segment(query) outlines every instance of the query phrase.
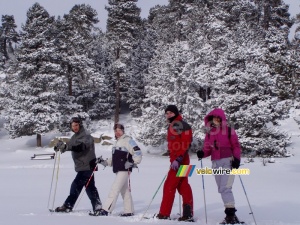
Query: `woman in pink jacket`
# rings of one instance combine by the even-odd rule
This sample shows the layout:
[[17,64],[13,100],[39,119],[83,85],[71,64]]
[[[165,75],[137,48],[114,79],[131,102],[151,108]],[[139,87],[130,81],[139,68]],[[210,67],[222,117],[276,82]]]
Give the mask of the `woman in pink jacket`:
[[[212,164],[212,169],[238,169],[240,165],[240,159],[241,151],[240,146],[237,135],[234,129],[228,126],[226,116],[223,110],[218,108],[210,112],[204,119],[205,125],[208,130],[206,134],[204,142],[203,149],[197,152],[197,155],[200,160],[205,157],[211,156]],[[226,216],[222,224],[230,224],[239,223],[239,221],[235,214],[236,211],[234,197],[232,191],[232,187],[234,180],[234,175],[221,174],[223,175],[215,175],[215,179],[218,187],[218,191],[221,195],[225,208],[225,212]]]

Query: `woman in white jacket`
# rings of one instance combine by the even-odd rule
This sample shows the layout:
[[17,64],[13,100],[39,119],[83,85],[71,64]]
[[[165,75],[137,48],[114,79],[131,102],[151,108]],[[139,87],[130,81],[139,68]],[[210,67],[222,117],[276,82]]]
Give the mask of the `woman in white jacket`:
[[121,193],[123,199],[124,207],[124,212],[119,216],[130,216],[134,215],[134,210],[132,198],[130,188],[128,184],[128,180],[133,167],[140,163],[142,159],[142,154],[141,150],[137,145],[135,141],[129,136],[124,133],[124,126],[121,124],[114,124],[114,130],[115,136],[117,141],[116,142],[112,149],[112,158],[103,161],[102,157],[98,158],[98,162],[105,166],[113,166],[113,171],[116,175],[114,182],[110,190],[108,197],[104,203],[102,209],[93,215],[98,216],[106,216],[113,211],[118,197],[119,193]]

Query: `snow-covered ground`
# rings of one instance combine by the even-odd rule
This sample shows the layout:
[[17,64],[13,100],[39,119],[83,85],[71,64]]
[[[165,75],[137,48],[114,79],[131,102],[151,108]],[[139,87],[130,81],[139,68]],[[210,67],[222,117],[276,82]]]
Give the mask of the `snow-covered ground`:
[[[11,141],[3,128],[3,121],[0,119],[0,141],[1,145],[0,158],[0,220],[2,225],[46,225],[50,224],[61,225],[103,224],[107,225],[142,224],[182,224],[186,222],[164,221],[154,219],[140,220],[161,182],[168,170],[170,159],[147,153],[144,147],[144,155],[143,160],[139,167],[139,170],[135,169],[131,176],[131,186],[135,209],[135,216],[127,218],[121,218],[117,216],[123,209],[121,196],[119,197],[115,211],[109,217],[90,217],[86,211],[91,210],[91,205],[85,193],[73,214],[51,214],[48,209],[48,203],[54,160],[31,160],[32,154],[45,153],[52,153],[53,149],[45,146],[56,134],[49,134],[43,137],[44,148],[35,148],[36,141],[35,136],[19,138]],[[282,128],[291,134],[293,143],[288,149],[294,156],[287,158],[276,158],[274,163],[263,166],[260,158],[256,158],[253,163],[245,163],[242,167],[251,169],[251,175],[241,176],[258,225],[291,225],[300,224],[300,197],[299,193],[300,179],[300,156],[299,152],[300,140],[300,132],[297,125],[292,117],[297,115],[298,111],[293,111],[290,118],[282,122]],[[220,196],[217,192],[216,185],[213,176],[204,176],[207,208],[208,225],[215,225],[224,218],[224,210]],[[58,182],[54,207],[61,206],[68,194],[70,185],[76,174],[73,168],[73,163],[70,153],[61,154]],[[206,224],[205,217],[202,183],[202,177],[194,173],[190,178],[190,183],[192,187],[194,198],[194,214],[197,224]],[[233,188],[236,201],[237,216],[249,225],[255,225],[240,181],[237,176]],[[111,167],[105,169],[99,164],[100,170],[95,173],[96,184],[102,201],[105,201],[114,178]],[[150,216],[159,211],[162,194],[162,187],[154,199],[146,215]],[[110,147],[96,144],[96,154],[105,158],[110,157]],[[129,117],[123,117],[127,133],[137,134],[137,128]],[[98,129],[96,133],[112,135],[112,124],[108,123]],[[178,193],[174,203],[171,217],[178,217],[179,209]],[[193,153],[191,163],[200,169],[200,164]],[[203,166],[211,167],[210,159],[203,159]],[[52,199],[49,207],[52,208]]]

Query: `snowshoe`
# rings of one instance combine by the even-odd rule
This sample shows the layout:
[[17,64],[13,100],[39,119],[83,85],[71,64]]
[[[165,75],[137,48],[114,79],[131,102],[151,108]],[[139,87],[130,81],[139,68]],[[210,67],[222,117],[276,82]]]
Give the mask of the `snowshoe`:
[[179,221],[191,222],[195,222],[193,218],[194,217],[188,216],[181,216],[183,217],[179,217],[178,220]]
[[72,212],[72,208],[65,205],[63,205],[61,206],[56,208],[55,211],[56,212],[63,212],[67,213]]
[[90,216],[108,216],[108,212],[103,209],[97,209],[99,210],[95,210],[93,213],[89,213]]
[[155,218],[165,220],[170,220],[170,217],[168,216],[163,215],[159,213],[159,214],[156,215]]
[[118,215],[121,217],[129,217],[134,215],[134,213],[122,213]]
[[244,222],[239,221],[239,220],[236,215],[232,216],[226,216],[223,221],[218,224],[224,225],[231,224],[244,224]]

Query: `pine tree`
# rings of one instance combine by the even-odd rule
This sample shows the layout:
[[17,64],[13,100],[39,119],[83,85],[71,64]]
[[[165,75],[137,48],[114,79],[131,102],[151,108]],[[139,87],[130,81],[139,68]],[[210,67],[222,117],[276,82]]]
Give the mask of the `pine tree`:
[[[89,51],[91,57],[95,63],[95,67],[99,72],[99,76],[95,77],[90,81],[92,81],[91,85],[94,85],[94,90],[98,89],[100,91],[95,93],[93,99],[91,99],[92,106],[88,109],[87,113],[88,113],[91,119],[100,119],[109,117],[113,114],[113,110],[115,101],[115,96],[113,92],[113,80],[111,76],[111,64],[109,56],[109,50],[108,41],[106,35],[101,31],[96,29],[93,35],[93,41],[89,45]],[[99,80],[94,82],[93,79]]]
[[143,21],[143,29],[141,29],[138,41],[135,47],[132,52],[132,62],[130,71],[131,77],[130,75],[129,81],[130,85],[128,90],[127,99],[131,113],[132,117],[140,117],[142,114],[142,109],[143,101],[145,97],[145,79],[148,75],[149,64],[155,52],[155,50],[159,42],[157,38],[156,33],[154,32],[146,21]]
[[83,111],[89,113],[92,119],[106,117],[111,111],[111,106],[108,102],[107,96],[110,91],[107,83],[106,74],[100,73],[102,65],[98,65],[93,55],[95,41],[94,40],[95,36],[93,35],[94,25],[98,22],[96,9],[95,10],[88,5],[83,4],[81,5],[76,5],[70,10],[69,14],[65,15],[63,19],[58,18],[56,28],[57,37],[56,42],[59,52],[59,60],[62,71],[62,75],[64,75],[68,89],[68,98],[73,99],[80,106],[78,111]]
[[[88,56],[88,52],[85,46],[90,43],[91,39],[91,32],[93,25],[98,21],[96,17],[97,14],[95,10],[90,7],[91,6],[81,5],[76,5],[70,10],[69,14],[64,15],[63,19],[58,19],[56,27],[57,37],[56,41],[57,41],[56,45],[58,46],[60,55],[60,64],[63,70],[63,74],[67,77],[68,83],[68,94],[72,97],[74,94],[74,87],[78,86],[78,82],[83,81],[86,75],[86,68],[93,64],[93,62]],[[75,79],[77,82],[74,82]]]
[[270,68],[270,72],[272,76],[276,77],[276,84],[278,91],[277,93],[280,99],[284,100],[294,98],[296,94],[297,84],[295,87],[295,80],[297,77],[295,71],[297,67],[297,60],[291,55],[293,55],[290,51],[290,44],[288,38],[289,30],[293,23],[288,12],[288,6],[281,1],[277,1],[277,2],[270,6],[270,15],[272,19],[269,23],[268,28],[265,32],[266,32],[266,43],[269,50],[266,56],[267,60],[266,61]]
[[6,59],[6,60],[10,59],[9,52],[13,55],[14,51],[12,44],[14,43],[18,43],[20,39],[19,36],[18,32],[16,30],[17,27],[15,23],[14,16],[4,15],[2,17],[2,23],[0,35],[0,42],[1,40],[0,47],[0,52],[3,53],[3,54]]
[[60,77],[57,76],[59,69],[57,65],[54,61],[55,56],[55,47],[52,40],[52,35],[54,18],[49,16],[48,12],[41,6],[37,2],[28,10],[26,24],[22,27],[21,38],[21,43],[18,51],[16,55],[17,61],[17,67],[14,74],[9,74],[7,83],[9,83],[11,92],[11,103],[8,108],[6,120],[7,118],[6,128],[11,136],[16,137],[35,134],[37,135],[37,146],[41,146],[41,135],[52,130],[57,127],[57,123],[59,119],[57,100],[57,90],[60,84]]
[[[212,86],[210,105],[211,108],[218,107],[222,107],[226,112],[230,121],[234,124],[239,124],[238,132],[243,149],[245,153],[256,150],[277,152],[282,151],[288,142],[286,135],[269,126],[268,123],[272,123],[276,124],[276,119],[280,118],[286,114],[289,108],[290,102],[281,102],[278,95],[277,78],[273,72],[270,62],[270,58],[275,56],[272,51],[275,43],[282,49],[286,49],[287,45],[287,33],[278,29],[273,29],[272,25],[268,25],[268,31],[265,30],[265,22],[261,29],[252,25],[259,14],[251,4],[243,4],[242,2],[234,1],[224,2],[220,1],[214,3],[213,9],[215,18],[221,21],[216,24],[223,24],[217,28],[216,32],[210,32],[210,43],[218,47],[212,46],[212,53],[217,55],[215,64],[211,70],[213,73],[214,86]],[[278,40],[268,38],[273,37],[276,30]],[[254,16],[249,18],[249,13]],[[211,25],[213,30],[216,26]],[[272,31],[273,35],[268,34]]]
[[162,145],[165,140],[166,130],[166,125],[164,115],[164,110],[168,104],[175,104],[181,111],[185,120],[191,124],[195,131],[198,125],[199,115],[202,111],[202,106],[203,100],[196,94],[198,86],[195,81],[195,77],[193,73],[194,64],[190,61],[192,57],[190,48],[187,42],[181,41],[183,42],[175,42],[166,46],[162,45],[157,49],[157,53],[151,62],[149,69],[149,75],[146,80],[146,97],[144,101],[143,115],[140,119],[140,124],[142,124],[141,131],[139,138],[141,140],[147,145],[157,146]]
[[[187,48],[181,52],[176,46],[166,45],[170,42],[176,43],[176,37],[163,39],[165,44],[159,47],[154,58],[150,61],[149,74],[149,80],[146,79],[146,97],[141,124],[145,125],[140,136],[144,143],[154,145],[160,145],[163,141],[163,122],[154,121],[151,116],[161,115],[164,104],[176,104],[183,110],[184,116],[194,127],[195,138],[203,138],[200,128],[205,114],[216,107],[222,107],[225,111],[231,124],[239,125],[236,129],[239,135],[244,153],[257,150],[278,152],[283,151],[288,142],[287,136],[269,124],[276,124],[276,120],[286,115],[290,105],[290,101],[281,101],[277,81],[278,76],[274,73],[275,67],[270,60],[280,53],[286,62],[291,63],[289,59],[286,28],[290,25],[288,16],[283,5],[281,10],[274,9],[282,6],[271,4],[271,16],[278,18],[276,22],[261,18],[262,12],[260,8],[246,1],[216,1],[208,0],[194,5],[189,2],[189,11],[182,14],[180,18],[185,18],[186,23],[180,28],[181,36],[187,39],[186,43],[179,43]],[[157,25],[161,19],[167,17],[160,12],[170,12],[170,6],[152,9],[152,22]],[[160,37],[166,37],[171,29],[157,26]],[[192,26],[196,29],[193,33],[184,33]],[[180,52],[179,62],[173,52]],[[275,17],[279,12],[283,13],[281,17]],[[176,83],[180,83],[180,89],[176,89]],[[198,18],[199,22],[192,24]],[[272,38],[275,34],[276,38]]]
[[107,29],[107,36],[109,40],[110,52],[110,56],[112,63],[112,69],[114,80],[116,98],[115,113],[115,123],[119,122],[120,105],[121,101],[125,103],[127,99],[130,77],[135,75],[130,73],[131,65],[131,55],[138,38],[139,27],[141,22],[140,13],[140,9],[136,5],[137,0],[108,0],[109,5],[105,8],[108,12]]
[[287,75],[288,76],[284,77],[284,82],[281,83],[286,85],[288,88],[285,90],[287,91],[286,95],[291,96],[292,100],[299,97],[300,77],[300,64],[299,60],[300,54],[300,13],[296,15],[296,19],[295,21],[296,25],[295,34],[289,49],[289,57],[290,61],[287,68],[288,72],[286,73]]

